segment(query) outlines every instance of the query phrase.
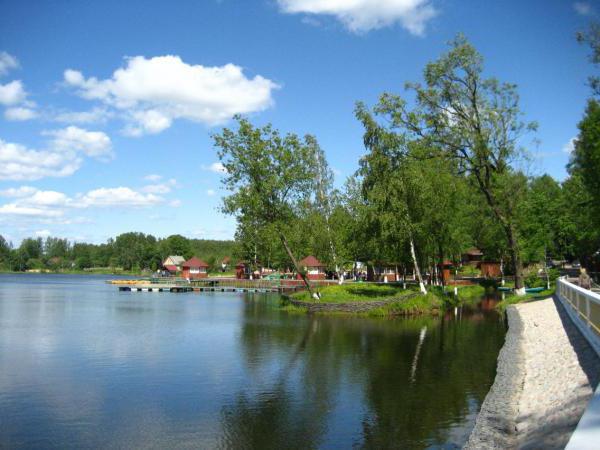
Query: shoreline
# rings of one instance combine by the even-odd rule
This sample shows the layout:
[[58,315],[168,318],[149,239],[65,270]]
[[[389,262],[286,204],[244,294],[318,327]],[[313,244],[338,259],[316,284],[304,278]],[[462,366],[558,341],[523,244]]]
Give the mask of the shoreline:
[[510,306],[506,311],[509,325],[504,346],[499,353],[496,378],[482,405],[473,430],[464,449],[537,448],[561,449],[566,446],[586,407],[600,378],[600,360],[569,318],[556,298],[547,299]]

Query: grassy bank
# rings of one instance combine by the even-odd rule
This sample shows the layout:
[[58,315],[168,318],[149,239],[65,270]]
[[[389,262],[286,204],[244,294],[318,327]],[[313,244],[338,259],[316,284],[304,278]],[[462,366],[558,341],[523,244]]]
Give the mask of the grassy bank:
[[504,299],[498,303],[497,308],[501,311],[505,311],[508,306],[521,303],[537,300],[545,299],[554,295],[555,293],[555,288],[551,286],[551,289],[544,290],[538,293],[531,293],[520,296],[514,294],[506,295]]
[[[320,289],[321,298],[319,303],[337,304],[364,303],[379,301],[385,301],[390,302],[384,306],[375,308],[367,312],[351,313],[341,313],[345,314],[354,314],[381,317],[386,316],[409,315],[435,314],[444,308],[445,302],[439,292],[430,292],[426,295],[420,294],[415,286],[404,290],[401,286],[389,285],[380,285],[352,283],[342,285],[328,286]],[[316,304],[307,291],[292,294],[291,299],[300,301],[310,304]],[[284,302],[281,309],[288,312],[307,312],[307,307]]]
[[[318,289],[321,296],[321,302],[328,303],[341,303],[377,301],[391,299],[389,298],[400,297],[415,292],[415,289],[403,289],[402,287],[391,285],[380,285],[361,283],[347,283],[342,285],[336,285],[328,286]],[[307,302],[314,302],[307,291],[302,291],[293,294],[292,297],[296,300]]]

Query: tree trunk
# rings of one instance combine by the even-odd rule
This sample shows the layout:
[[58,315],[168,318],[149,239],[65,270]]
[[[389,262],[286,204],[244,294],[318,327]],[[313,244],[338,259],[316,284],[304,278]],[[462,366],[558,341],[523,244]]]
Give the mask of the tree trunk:
[[320,295],[318,292],[314,292],[310,283],[305,273],[301,269],[298,264],[296,259],[290,249],[286,238],[284,234],[280,231],[279,233],[281,241],[298,274],[300,275],[306,287],[309,292],[311,298],[315,298],[316,300],[320,299]]
[[506,228],[506,232],[508,240],[509,245],[509,249],[514,272],[515,282],[515,287],[514,291],[516,295],[525,295],[525,290],[523,278],[523,264],[520,255],[518,244],[513,227],[509,225]]
[[423,282],[423,281],[416,257],[415,249],[413,240],[411,235],[410,240],[410,246],[411,256],[413,261],[414,269],[415,276],[417,277],[419,284],[420,291],[424,294],[427,294],[427,291]]

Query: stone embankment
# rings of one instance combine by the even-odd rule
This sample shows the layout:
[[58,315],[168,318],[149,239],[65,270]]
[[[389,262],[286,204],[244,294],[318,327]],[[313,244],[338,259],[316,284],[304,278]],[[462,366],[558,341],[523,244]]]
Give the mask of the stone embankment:
[[505,344],[499,355],[496,379],[482,406],[473,431],[465,448],[470,449],[504,449],[508,448],[531,449],[560,449],[564,448],[582,415],[600,378],[600,359],[571,321],[558,300],[551,298],[545,300],[532,302],[509,307],[507,311],[509,326]]

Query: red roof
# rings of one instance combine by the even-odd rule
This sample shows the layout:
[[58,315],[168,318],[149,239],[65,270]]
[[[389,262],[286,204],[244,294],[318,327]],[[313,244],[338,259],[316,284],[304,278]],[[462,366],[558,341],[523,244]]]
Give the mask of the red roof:
[[314,257],[314,256],[310,255],[298,262],[299,266],[310,267],[324,267],[326,266]]
[[176,272],[178,271],[177,266],[173,265],[165,265],[164,268],[170,272]]
[[183,263],[182,267],[187,268],[202,268],[200,267],[208,268],[209,266],[207,263],[195,257],[192,257],[192,258]]

